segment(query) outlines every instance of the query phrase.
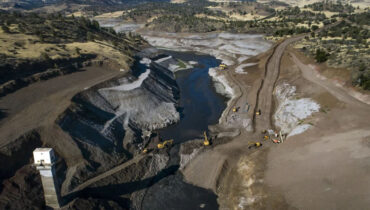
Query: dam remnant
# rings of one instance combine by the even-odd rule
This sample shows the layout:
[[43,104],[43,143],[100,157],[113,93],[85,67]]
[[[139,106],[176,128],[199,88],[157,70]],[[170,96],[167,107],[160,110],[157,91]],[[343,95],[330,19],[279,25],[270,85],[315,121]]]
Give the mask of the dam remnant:
[[55,209],[60,208],[60,193],[59,186],[56,175],[55,171],[55,167],[56,157],[52,148],[36,148],[33,152],[34,160],[34,164],[36,168],[40,172],[42,184],[44,192],[45,203],[46,207]]

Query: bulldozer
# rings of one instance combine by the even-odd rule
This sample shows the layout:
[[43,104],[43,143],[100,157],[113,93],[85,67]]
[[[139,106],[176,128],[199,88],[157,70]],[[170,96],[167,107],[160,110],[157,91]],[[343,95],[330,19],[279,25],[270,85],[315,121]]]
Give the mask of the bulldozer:
[[206,131],[204,131],[204,143],[203,141],[204,146],[209,146],[210,145],[210,141],[208,139]]
[[158,144],[157,147],[158,149],[162,149],[166,147],[168,144],[168,146],[172,145],[174,140],[172,139],[168,140],[167,140],[163,142]]
[[222,70],[227,70],[227,68],[228,68],[226,64],[222,63],[219,65],[219,69]]
[[233,107],[232,111],[235,113],[236,111],[237,113],[240,107]]
[[260,142],[253,142],[255,143],[250,143],[248,147],[249,148],[247,149],[258,148],[262,146],[262,143]]

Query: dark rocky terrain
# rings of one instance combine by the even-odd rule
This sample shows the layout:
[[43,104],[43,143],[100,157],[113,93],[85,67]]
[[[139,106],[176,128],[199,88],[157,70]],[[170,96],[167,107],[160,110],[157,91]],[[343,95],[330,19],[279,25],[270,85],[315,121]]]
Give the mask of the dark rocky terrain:
[[[147,67],[151,70],[140,86],[131,90],[121,91],[108,90],[109,94],[102,94],[101,90],[114,87],[122,87],[122,85],[135,83],[135,77],[128,75],[123,78],[118,77],[97,85],[74,96],[71,105],[55,119],[52,131],[55,139],[44,138],[47,132],[45,128],[39,128],[24,134],[7,144],[2,143],[0,160],[2,165],[9,164],[10,167],[1,167],[1,173],[2,185],[0,197],[0,208],[25,208],[30,205],[37,209],[43,206],[43,199],[39,196],[27,196],[31,195],[42,195],[43,193],[38,173],[30,164],[32,160],[32,152],[36,147],[45,146],[54,148],[59,158],[57,168],[59,181],[62,185],[62,194],[66,203],[72,201],[71,208],[78,207],[90,208],[104,206],[127,208],[131,205],[138,205],[133,198],[139,199],[138,195],[132,198],[132,193],[138,194],[143,189],[152,182],[152,178],[156,177],[158,172],[166,167],[168,159],[166,154],[151,155],[139,160],[143,141],[142,132],[164,127],[169,124],[175,122],[179,119],[176,107],[178,96],[178,89],[172,73],[167,67],[154,62]],[[69,193],[83,182],[130,160],[135,160],[137,157],[139,162],[123,168],[115,173],[88,186],[90,190],[84,190],[80,189],[73,193]],[[135,114],[136,110],[131,110],[135,103],[139,112],[149,112],[172,103],[173,114],[166,118],[155,118],[171,111],[171,106],[152,113],[151,123],[140,123],[139,113]],[[120,198],[111,197],[112,191],[116,191]],[[133,65],[134,70],[140,71],[140,67]],[[104,188],[110,196],[104,196]],[[152,125],[157,123],[157,127],[147,127]]]

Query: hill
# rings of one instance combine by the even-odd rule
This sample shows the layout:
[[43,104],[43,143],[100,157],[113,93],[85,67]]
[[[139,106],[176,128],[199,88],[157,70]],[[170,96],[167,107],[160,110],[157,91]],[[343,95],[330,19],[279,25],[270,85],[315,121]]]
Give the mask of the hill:
[[0,96],[14,91],[31,83],[57,76],[77,71],[82,67],[89,65],[106,62],[116,69],[128,69],[132,62],[133,53],[138,50],[141,46],[146,44],[139,35],[116,33],[114,30],[100,27],[98,22],[84,18],[66,17],[59,15],[55,15],[23,14],[15,12],[11,13],[7,12],[0,12]]
[[114,7],[122,5],[126,6],[129,5],[134,5],[147,2],[161,2],[170,1],[168,0],[1,0],[0,3],[0,8],[15,9],[21,9],[30,10],[43,7],[49,6],[72,5],[78,6],[75,8],[79,8],[78,5],[85,7],[92,6],[114,6]]

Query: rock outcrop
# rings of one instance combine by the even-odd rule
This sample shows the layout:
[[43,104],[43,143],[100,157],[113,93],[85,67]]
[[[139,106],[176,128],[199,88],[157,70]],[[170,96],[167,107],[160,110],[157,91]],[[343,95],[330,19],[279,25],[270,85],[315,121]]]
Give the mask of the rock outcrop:
[[[31,165],[33,148],[44,146],[53,147],[59,158],[60,183],[62,183],[62,196],[68,195],[71,191],[85,181],[133,158],[139,153],[143,140],[143,133],[165,127],[176,122],[181,118],[177,110],[177,105],[179,97],[179,91],[173,71],[167,67],[178,62],[174,59],[165,63],[155,61],[164,56],[157,55],[149,56],[145,53],[139,55],[131,73],[122,78],[115,78],[85,90],[73,97],[71,105],[55,120],[56,125],[46,128],[41,128],[22,137],[6,148],[0,154],[0,162],[10,162],[13,166],[0,171],[1,179],[3,185],[0,190],[0,207],[12,207],[12,203],[24,195],[23,189],[28,190],[33,195],[42,194],[42,187],[32,188],[31,184],[36,185],[40,184]],[[127,177],[121,180],[138,180],[150,177],[156,177],[156,173],[164,169],[168,158],[164,160],[156,156],[142,166],[134,163],[132,170],[141,170],[146,175],[141,177],[129,172]],[[35,195],[34,198],[25,198],[23,203],[18,203],[19,208],[28,204],[37,205],[42,209],[43,201]],[[77,196],[73,204],[84,206],[85,198]],[[36,181],[30,183],[19,181],[19,177],[23,179],[31,179]],[[103,203],[93,198],[93,202],[98,206]],[[19,191],[15,190],[17,183],[23,185]],[[131,200],[116,205],[126,206]],[[149,62],[140,63],[141,59]],[[106,181],[110,182],[108,176]],[[109,203],[114,201],[103,201]],[[135,202],[140,202],[141,198]]]
[[179,97],[179,90],[173,72],[168,69],[160,63],[155,62],[151,62],[146,64],[136,64],[133,74],[137,71],[145,71],[137,77],[130,75],[123,78],[118,78],[114,79],[82,92],[73,98],[73,103],[60,118],[58,122],[62,129],[68,133],[75,141],[87,161],[86,169],[81,169],[85,173],[75,173],[76,179],[72,179],[66,188],[71,189],[78,184],[97,173],[105,171],[114,166],[130,159],[140,148],[142,141],[142,132],[151,131],[165,127],[176,122],[181,118],[177,110],[177,101]]

